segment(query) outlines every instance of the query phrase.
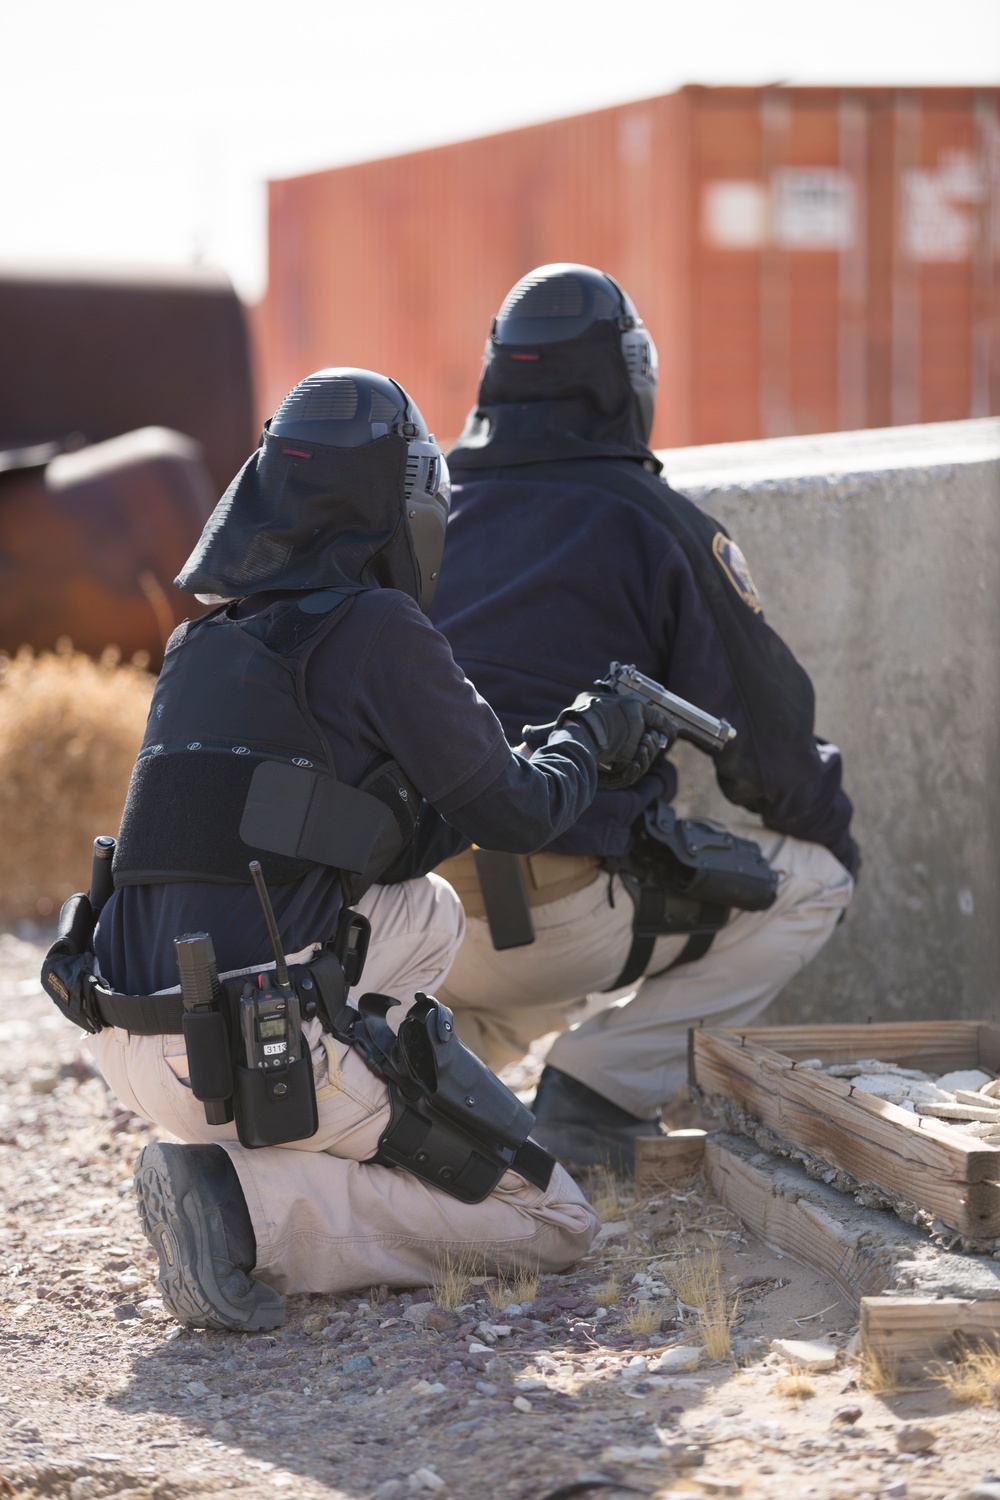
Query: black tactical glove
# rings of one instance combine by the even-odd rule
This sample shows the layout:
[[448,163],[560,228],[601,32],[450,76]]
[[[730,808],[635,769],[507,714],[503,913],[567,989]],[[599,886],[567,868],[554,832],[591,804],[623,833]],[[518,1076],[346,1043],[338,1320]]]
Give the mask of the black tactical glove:
[[550,734],[570,721],[581,723],[593,740],[598,764],[598,785],[606,789],[619,789],[631,786],[643,776],[665,745],[671,730],[671,722],[662,710],[637,698],[604,693],[584,692],[551,724],[539,726],[525,726],[522,732],[525,743],[534,749],[546,743]]
[[48,951],[43,962],[41,973],[42,986],[65,1016],[88,1033],[93,1034],[101,1030],[104,1024],[95,1006],[94,997],[94,956],[91,946],[95,920],[89,897],[80,892],[68,898],[60,912],[57,940]]

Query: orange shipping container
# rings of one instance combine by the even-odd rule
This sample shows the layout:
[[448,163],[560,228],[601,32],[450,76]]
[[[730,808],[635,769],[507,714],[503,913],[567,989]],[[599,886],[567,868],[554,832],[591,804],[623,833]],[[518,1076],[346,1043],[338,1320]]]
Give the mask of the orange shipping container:
[[478,140],[271,183],[269,202],[270,283],[258,323],[264,415],[300,377],[327,364],[356,364],[389,372],[409,389],[442,439],[455,437],[475,396],[482,347],[491,317],[513,282],[536,264],[564,260],[588,262],[613,274],[631,292],[658,344],[662,384],[653,444],[668,446],[1000,414],[1000,88],[691,88],[670,95]]

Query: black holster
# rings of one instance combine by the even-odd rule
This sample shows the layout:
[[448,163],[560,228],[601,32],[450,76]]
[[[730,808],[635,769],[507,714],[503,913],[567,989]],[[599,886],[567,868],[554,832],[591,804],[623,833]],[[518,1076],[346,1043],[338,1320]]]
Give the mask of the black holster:
[[743,910],[765,910],[775,902],[778,879],[754,841],[739,837],[713,823],[695,819],[678,819],[668,803],[660,800],[646,810],[635,831],[632,847],[624,859],[605,861],[605,868],[621,875],[635,907],[632,943],[622,970],[608,992],[628,986],[645,973],[658,936],[687,933],[689,940],[679,956],[662,972],[703,957],[734,907]]
[[547,1187],[554,1165],[552,1157],[528,1138],[534,1116],[456,1036],[452,1012],[433,998],[420,993],[395,1036],[385,1019],[389,1010],[399,1002],[385,995],[362,995],[357,1012],[334,1032],[358,1050],[370,1068],[389,1085],[391,1120],[380,1138],[375,1162],[400,1167],[465,1203],[478,1203],[487,1197],[507,1170],[514,1169],[539,1188]]
[[690,901],[745,910],[765,910],[773,904],[779,880],[754,841],[739,837],[713,823],[696,819],[678,819],[667,801],[660,801],[646,809],[629,858],[630,871],[661,885],[673,896]]

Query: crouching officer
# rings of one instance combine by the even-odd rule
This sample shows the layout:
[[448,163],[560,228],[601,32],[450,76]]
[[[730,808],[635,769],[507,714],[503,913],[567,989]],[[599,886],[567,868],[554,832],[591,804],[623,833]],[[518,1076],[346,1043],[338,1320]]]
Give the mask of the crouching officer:
[[[559,1029],[535,1102],[536,1138],[562,1160],[630,1166],[636,1137],[658,1133],[658,1110],[684,1081],[689,1026],[749,1023],[827,940],[850,898],[858,861],[838,750],[813,734],[814,695],[807,675],[765,620],[763,607],[739,548],[716,521],[667,486],[649,446],[657,387],[657,351],[632,302],[612,278],[588,266],[543,266],[515,284],[492,323],[476,405],[449,460],[455,485],[443,582],[431,615],[515,742],[525,724],[551,721],[571,686],[604,675],[612,661],[627,663],[736,730],[715,761],[718,783],[727,800],[755,816],[752,838],[674,817],[675,771],[663,758],[629,788],[602,790],[581,820],[523,861],[523,882],[533,917],[534,941],[496,949],[488,918],[488,896],[468,855],[442,869],[467,900],[468,930],[443,992],[464,1038],[494,1067],[523,1054],[532,1039]],[[638,991],[567,1030],[572,1007],[596,992]]]
[[581,695],[530,759],[510,749],[500,726],[425,615],[436,587],[449,505],[448,468],[418,409],[397,383],[369,371],[338,369],[313,374],[290,392],[208,522],[177,583],[215,609],[180,626],[170,640],[126,800],[107,901],[72,898],[42,976],[50,995],[86,1030],[102,1074],[124,1104],[185,1142],[144,1147],[134,1173],[142,1226],[158,1257],[164,1301],[185,1325],[260,1330],[282,1322],[284,1294],[337,1292],[374,1283],[426,1284],[449,1254],[480,1259],[487,1268],[563,1268],[589,1247],[598,1221],[573,1182],[529,1136],[533,1117],[457,1039],[449,1010],[432,999],[463,936],[464,912],[449,885],[424,871],[470,844],[518,853],[558,838],[590,803],[602,775],[641,775],[659,748],[657,714],[599,692]]

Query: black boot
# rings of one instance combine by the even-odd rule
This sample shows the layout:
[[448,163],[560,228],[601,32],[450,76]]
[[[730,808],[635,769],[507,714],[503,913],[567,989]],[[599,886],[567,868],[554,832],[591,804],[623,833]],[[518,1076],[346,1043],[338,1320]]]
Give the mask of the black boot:
[[532,1109],[537,1119],[531,1136],[562,1163],[579,1167],[603,1164],[620,1175],[632,1173],[635,1162],[635,1139],[643,1137],[655,1137],[663,1134],[658,1120],[644,1120],[629,1113],[586,1085],[555,1068],[546,1065],[542,1073]]
[[141,1228],[160,1259],[159,1285],[165,1304],[183,1326],[248,1331],[274,1328],[284,1322],[284,1299],[273,1289],[249,1275],[256,1261],[256,1242],[243,1192],[228,1153],[219,1146],[157,1143],[143,1148],[135,1164],[134,1179]]

